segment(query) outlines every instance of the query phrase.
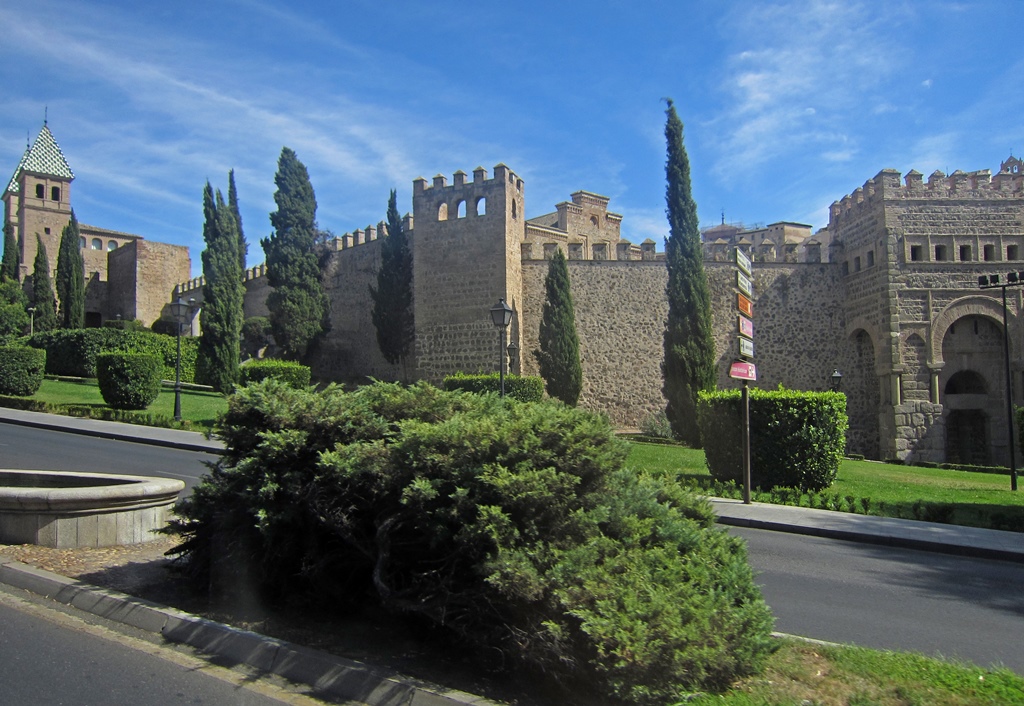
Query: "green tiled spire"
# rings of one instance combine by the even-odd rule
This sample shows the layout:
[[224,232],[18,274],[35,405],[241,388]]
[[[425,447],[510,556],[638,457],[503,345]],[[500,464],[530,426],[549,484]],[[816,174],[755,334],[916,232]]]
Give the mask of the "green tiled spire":
[[26,171],[70,180],[74,180],[74,174],[54,138],[45,121],[44,125],[34,142],[25,152],[7,188],[8,193],[19,193],[19,179],[22,172]]

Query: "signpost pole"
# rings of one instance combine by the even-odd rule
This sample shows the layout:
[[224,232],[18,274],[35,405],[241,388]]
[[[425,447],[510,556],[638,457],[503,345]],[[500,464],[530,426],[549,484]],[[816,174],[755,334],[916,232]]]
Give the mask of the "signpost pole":
[[750,413],[748,383],[745,379],[742,384],[741,401],[743,418],[742,429],[743,467],[743,500],[744,504],[751,504],[751,476],[750,431]]

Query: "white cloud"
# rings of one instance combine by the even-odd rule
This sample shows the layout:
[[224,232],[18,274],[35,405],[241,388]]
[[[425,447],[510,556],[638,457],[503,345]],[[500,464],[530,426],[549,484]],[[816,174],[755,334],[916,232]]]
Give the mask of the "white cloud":
[[929,89],[931,88],[933,84],[933,80],[929,78],[930,79],[923,80],[921,84],[925,89]]

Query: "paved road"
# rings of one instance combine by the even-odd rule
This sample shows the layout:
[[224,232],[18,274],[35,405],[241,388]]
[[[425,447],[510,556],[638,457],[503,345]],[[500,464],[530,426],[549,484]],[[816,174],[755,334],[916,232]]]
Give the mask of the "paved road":
[[975,559],[760,530],[731,528],[730,532],[747,539],[751,561],[766,599],[777,618],[776,629],[786,633],[877,648],[920,652],[960,658],[985,666],[1002,664],[1024,675],[1024,566],[1015,563]]
[[254,706],[269,706],[282,703],[309,704],[312,700],[267,681],[250,681],[246,675],[213,666],[187,653],[156,645],[102,626],[89,624],[74,616],[41,605],[18,595],[19,591],[0,588],[0,702],[12,706],[58,705],[137,706],[141,704],[216,704]]
[[215,455],[65,433],[10,424],[0,423],[0,468],[31,470],[70,470],[163,476],[185,481],[187,494],[207,469],[203,462],[213,462],[219,457]]

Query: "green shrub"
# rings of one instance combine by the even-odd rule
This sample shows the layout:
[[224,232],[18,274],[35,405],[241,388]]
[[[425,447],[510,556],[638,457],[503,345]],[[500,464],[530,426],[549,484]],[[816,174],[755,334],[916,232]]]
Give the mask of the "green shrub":
[[111,320],[103,321],[103,328],[132,331],[145,331],[147,330],[144,324],[138,319],[133,320],[121,319],[115,319]]
[[664,409],[660,409],[647,415],[641,422],[639,428],[641,433],[648,437],[670,440],[674,438],[672,430],[666,413]]
[[[845,395],[833,392],[806,392],[786,390],[764,391],[750,390],[751,484],[764,490],[780,486],[816,491],[828,488],[834,480],[844,453],[847,422]],[[738,390],[699,393],[698,416],[709,471],[716,479],[742,482],[742,422],[740,406],[741,394]]]
[[[446,377],[443,382],[443,388],[448,391],[460,390],[479,394],[488,392],[499,393],[501,388],[500,383],[500,376],[496,373],[469,375],[459,372],[454,375]],[[544,397],[544,379],[538,376],[505,375],[505,396],[523,402],[540,402]]]
[[0,346],[0,394],[26,397],[35,394],[41,385],[44,375],[46,355],[44,351],[25,346]]
[[243,323],[241,332],[242,344],[242,351],[246,357],[256,357],[261,349],[269,345],[272,335],[270,322],[267,317],[257,316],[246,319]]
[[[90,378],[97,377],[96,356],[103,352],[148,353],[157,355],[162,361],[162,379],[174,379],[177,350],[177,342],[175,338],[144,331],[123,330],[114,328],[88,328],[84,329],[64,329],[38,333],[31,337],[28,342],[30,346],[47,350],[47,374]],[[194,377],[198,338],[182,337],[181,342],[181,378],[183,382],[192,382]]]
[[239,385],[249,385],[270,378],[278,379],[295,388],[304,388],[310,385],[311,371],[309,367],[296,362],[273,359],[264,359],[250,362],[240,367]]
[[173,320],[165,319],[159,319],[154,321],[151,327],[151,332],[158,334],[173,337],[177,337],[177,328],[179,324]]
[[159,395],[162,367],[161,360],[156,355],[144,353],[99,353],[96,360],[98,385],[103,399],[111,408],[129,410],[139,410],[147,408]]
[[709,503],[681,489],[676,483],[623,467],[626,450],[604,418],[551,400],[534,404],[441,390],[422,383],[411,386],[377,383],[348,393],[333,385],[319,393],[295,389],[272,379],[237,390],[218,429],[227,452],[178,510],[180,518],[171,529],[185,538],[177,550],[203,586],[255,588],[266,601],[307,596],[350,610],[373,604],[422,620],[454,636],[475,655],[490,655],[527,675],[541,675],[565,689],[551,702],[606,703],[611,697],[638,704],[664,704],[697,690],[720,689],[761,667],[770,649],[772,620],[754,582],[742,542],[718,528]]

